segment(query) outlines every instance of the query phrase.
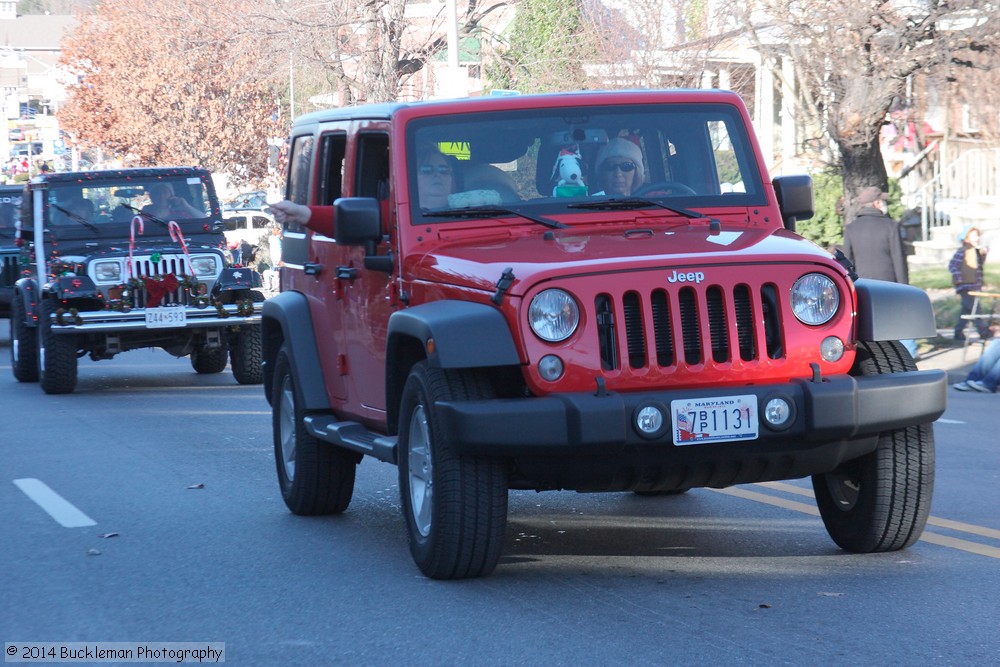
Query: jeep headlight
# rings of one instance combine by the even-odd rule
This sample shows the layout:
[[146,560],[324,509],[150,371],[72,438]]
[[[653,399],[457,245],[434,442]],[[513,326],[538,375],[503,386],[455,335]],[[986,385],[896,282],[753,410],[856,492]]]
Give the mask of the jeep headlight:
[[106,283],[111,282],[116,283],[121,282],[122,270],[122,262],[117,261],[98,261],[93,263],[93,271],[95,282],[102,283]]
[[199,257],[195,257],[191,259],[191,265],[195,276],[210,276],[216,274],[216,259],[212,256],[203,256]]
[[823,274],[811,273],[803,276],[796,281],[791,290],[791,308],[796,318],[803,323],[809,325],[820,325],[829,321],[836,313],[839,307],[839,292],[833,280]]
[[575,332],[579,322],[579,308],[574,298],[566,292],[560,289],[548,289],[539,293],[532,299],[528,312],[529,323],[532,330],[538,337],[547,342],[559,342],[565,340]]

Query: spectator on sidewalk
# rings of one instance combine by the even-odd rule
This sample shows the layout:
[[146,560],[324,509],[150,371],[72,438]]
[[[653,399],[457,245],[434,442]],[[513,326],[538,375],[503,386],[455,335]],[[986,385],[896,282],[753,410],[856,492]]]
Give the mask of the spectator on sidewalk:
[[[875,185],[861,189],[858,199],[861,208],[854,220],[845,226],[843,250],[860,278],[881,280],[908,284],[908,267],[899,223],[888,216],[888,194]],[[899,341],[915,360],[918,355],[916,340],[908,339]]]
[[[964,330],[969,320],[964,317],[971,314],[975,298],[968,293],[983,290],[983,268],[988,250],[980,246],[981,234],[979,229],[968,224],[958,235],[958,240],[961,244],[950,261],[948,267],[951,274],[954,288],[961,301],[961,308],[954,327],[954,340],[961,341],[965,340]],[[972,321],[982,339],[989,339],[992,334],[987,319]]]
[[965,381],[952,385],[957,391],[974,391],[984,393],[995,393],[1000,383],[1000,339],[989,342],[987,346],[978,360],[970,370]]

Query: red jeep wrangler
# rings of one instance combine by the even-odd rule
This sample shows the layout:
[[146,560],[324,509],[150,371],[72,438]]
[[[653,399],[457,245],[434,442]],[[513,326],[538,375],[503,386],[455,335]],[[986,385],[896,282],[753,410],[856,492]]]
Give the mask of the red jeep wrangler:
[[292,131],[286,196],[313,209],[308,224],[284,229],[282,293],[263,304],[264,387],[272,408],[277,473],[286,505],[296,514],[343,513],[352,498],[356,466],[365,455],[396,465],[412,556],[424,575],[441,579],[481,576],[492,572],[502,552],[509,489],[564,489],[655,494],[811,476],[819,510],[833,541],[850,552],[901,550],[919,538],[930,510],[934,471],[933,421],[945,410],[946,378],[942,371],[918,371],[898,339],[936,335],[931,303],[921,290],[900,284],[854,279],[850,265],[794,233],[795,220],[812,216],[812,182],[806,177],[769,178],[745,108],[736,94],[716,91],[650,91],[517,96],[338,109],[299,117]]

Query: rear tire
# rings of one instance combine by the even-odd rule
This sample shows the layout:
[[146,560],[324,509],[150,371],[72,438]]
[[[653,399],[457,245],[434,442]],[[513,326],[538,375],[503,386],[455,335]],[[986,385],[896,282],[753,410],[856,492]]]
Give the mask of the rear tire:
[[[929,515],[934,483],[935,450],[932,424],[928,423],[880,433],[876,450],[865,456],[846,462],[833,472],[814,476],[812,480],[819,511],[831,538],[844,550],[860,553],[888,552],[906,548],[919,539]],[[901,344],[892,342],[859,342],[857,359],[852,374],[860,376],[870,376],[916,369],[913,360]]]
[[214,348],[202,346],[195,347],[190,356],[192,368],[199,374],[209,374],[220,373],[225,370],[228,362],[228,351],[225,345],[221,345]]
[[438,401],[489,399],[494,396],[493,388],[482,375],[472,371],[430,368],[425,361],[415,365],[404,387],[401,401],[398,455],[399,486],[412,557],[423,574],[434,579],[460,579],[487,575],[495,569],[502,551],[507,518],[507,467],[502,461],[485,457],[459,456],[438,422]]
[[230,361],[233,374],[238,383],[244,385],[261,384],[263,380],[262,355],[262,333],[260,325],[241,325],[230,350]]
[[15,293],[11,305],[10,322],[11,363],[14,376],[19,382],[37,382],[39,378],[38,353],[38,329],[27,325],[27,315],[20,294]]
[[46,394],[64,394],[73,392],[77,382],[77,338],[75,334],[54,334],[51,329],[50,317],[58,310],[53,299],[42,299],[39,324],[40,336],[40,344],[38,356],[40,369],[40,384]]
[[353,496],[358,456],[351,452],[318,440],[306,431],[303,422],[302,401],[297,392],[294,374],[287,352],[283,347],[276,358],[272,400],[272,427],[278,479],[283,499],[289,510],[298,515],[325,515],[342,513],[347,509]]

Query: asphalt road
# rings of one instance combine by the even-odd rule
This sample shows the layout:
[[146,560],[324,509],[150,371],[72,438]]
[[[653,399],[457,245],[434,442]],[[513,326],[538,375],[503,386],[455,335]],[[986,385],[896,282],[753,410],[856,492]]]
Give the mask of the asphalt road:
[[[0,505],[2,509],[0,635],[4,642],[225,642],[227,663],[246,665],[842,665],[993,665],[1000,653],[1000,443],[1000,396],[952,392],[948,411],[936,427],[938,472],[933,518],[922,540],[905,552],[863,556],[844,554],[829,539],[816,513],[808,481],[691,491],[679,497],[643,498],[632,495],[512,492],[505,555],[493,576],[473,581],[439,582],[423,578],[409,558],[394,467],[367,459],[360,466],[352,506],[340,517],[304,518],[291,515],[281,501],[275,477],[269,410],[259,387],[239,387],[228,373],[198,377],[187,361],[152,351],[131,352],[101,363],[81,359],[79,387],[71,396],[47,396],[35,385],[18,383],[11,377],[5,320],[0,323]],[[28,497],[41,484],[69,503],[60,509],[51,496]]]

